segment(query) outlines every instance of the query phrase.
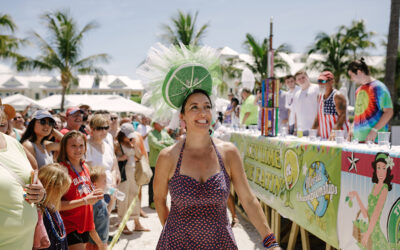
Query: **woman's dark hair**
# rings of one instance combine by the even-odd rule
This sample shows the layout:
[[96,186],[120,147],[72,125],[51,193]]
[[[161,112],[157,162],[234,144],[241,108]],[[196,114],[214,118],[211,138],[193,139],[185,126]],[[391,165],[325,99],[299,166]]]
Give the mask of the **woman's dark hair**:
[[239,103],[239,100],[237,98],[233,97],[231,100],[231,103],[235,103],[234,102],[236,103],[236,107]]
[[[381,158],[372,162],[373,173],[372,180],[373,183],[378,183],[378,179],[376,171],[378,161],[379,162],[381,162],[385,164],[385,165],[387,164],[386,159],[382,158]],[[391,191],[392,187],[391,180],[393,179],[393,175],[391,173],[391,169],[392,168],[388,167],[385,169],[387,170],[386,177],[384,181],[385,185],[386,183],[388,187],[388,191]],[[389,156],[389,154],[384,152],[380,152],[376,154],[378,155],[380,154],[384,154],[387,156]]]
[[121,144],[122,143],[125,136],[125,134],[121,131],[119,131],[117,135],[117,141]]
[[184,114],[185,112],[185,106],[187,102],[187,101],[191,95],[195,94],[200,93],[206,96],[208,99],[211,105],[212,105],[212,103],[210,97],[207,92],[201,89],[196,89],[184,99],[181,110],[181,114]]
[[[29,123],[26,130],[22,136],[20,140],[21,145],[24,141],[29,140],[29,141],[34,142],[36,141],[37,137],[34,131],[34,127],[37,120],[38,121],[37,119],[33,118]],[[44,137],[41,141],[40,143],[42,143],[44,142],[42,141],[49,140],[51,136],[51,133],[49,134],[50,135]],[[54,128],[52,128],[51,132],[53,131]]]
[[355,74],[357,74],[357,70],[359,70],[364,73],[364,74],[369,75],[370,73],[369,69],[363,57],[359,60],[356,60],[352,62],[348,65],[347,71],[350,71],[354,73]]

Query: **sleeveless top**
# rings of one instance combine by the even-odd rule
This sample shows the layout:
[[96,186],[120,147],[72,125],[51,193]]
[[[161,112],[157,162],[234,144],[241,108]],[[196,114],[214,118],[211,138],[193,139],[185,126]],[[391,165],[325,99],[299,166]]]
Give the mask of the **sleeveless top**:
[[[338,118],[338,114],[336,110],[336,105],[334,101],[334,97],[338,91],[334,88],[330,95],[325,100],[322,93],[318,97],[318,110],[319,130],[321,138],[328,139],[332,130],[337,122]],[[348,135],[349,127],[349,123],[346,115],[346,119],[343,125],[342,130],[344,130],[344,136]]]
[[181,149],[179,159],[173,176],[168,184],[171,197],[171,209],[162,232],[156,249],[237,249],[237,247],[227,215],[227,201],[230,190],[230,180],[221,157],[214,143],[212,143],[216,153],[221,170],[207,179],[204,183],[200,183],[192,177],[180,174],[180,170],[185,142],[184,142]]
[[47,151],[44,145],[42,144],[44,151],[44,152],[41,151],[36,144],[32,142],[32,146],[33,145],[36,157],[35,156],[39,169],[43,166],[53,163],[53,155],[52,153]]

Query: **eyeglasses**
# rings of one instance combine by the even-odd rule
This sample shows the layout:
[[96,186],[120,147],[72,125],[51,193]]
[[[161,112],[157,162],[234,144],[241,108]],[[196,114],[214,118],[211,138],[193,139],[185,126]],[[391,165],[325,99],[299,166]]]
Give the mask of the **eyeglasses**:
[[96,127],[95,130],[99,131],[104,130],[108,130],[109,128],[109,126],[106,126],[102,127]]
[[22,118],[22,117],[14,117],[13,120],[23,119]]
[[320,84],[324,84],[330,81],[328,80],[318,80],[319,85]]
[[55,126],[55,122],[52,120],[41,119],[40,118],[39,123],[43,126],[47,124],[50,126],[54,127]]
[[111,117],[111,119],[110,117],[111,121],[117,120],[119,118],[117,117]]

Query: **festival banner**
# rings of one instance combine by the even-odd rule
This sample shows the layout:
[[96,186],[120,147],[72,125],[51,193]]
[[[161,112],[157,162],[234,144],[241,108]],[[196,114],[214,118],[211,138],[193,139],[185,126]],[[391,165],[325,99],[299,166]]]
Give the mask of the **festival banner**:
[[400,249],[400,155],[387,152],[379,152],[379,149],[367,151],[345,149],[342,151],[341,178],[342,184],[339,207],[338,222],[338,235],[341,249],[371,249],[373,250]]
[[286,142],[278,138],[258,137],[234,133],[231,137],[231,141],[237,146],[242,155],[246,175],[250,185],[258,198],[276,210],[283,216],[295,222],[306,230],[320,238],[332,246],[338,248],[337,227],[337,214],[339,202],[340,187],[341,161],[341,148],[321,146],[298,142]]

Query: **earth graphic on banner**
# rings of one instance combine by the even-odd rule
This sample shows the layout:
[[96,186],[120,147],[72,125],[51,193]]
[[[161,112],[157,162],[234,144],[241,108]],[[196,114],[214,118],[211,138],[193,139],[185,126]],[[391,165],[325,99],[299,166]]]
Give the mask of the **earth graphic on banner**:
[[327,209],[330,198],[330,195],[322,195],[325,186],[329,183],[329,178],[326,171],[324,163],[319,161],[316,161],[308,168],[303,186],[303,195],[310,198],[307,200],[307,204],[311,209],[317,216],[322,217],[325,213]]

